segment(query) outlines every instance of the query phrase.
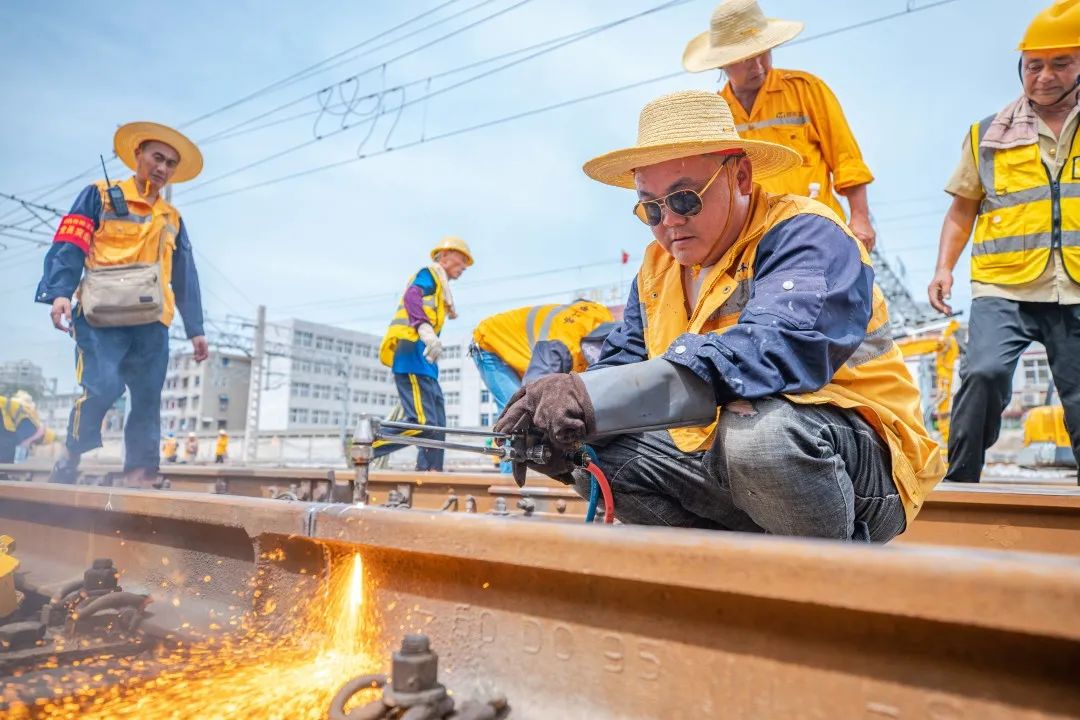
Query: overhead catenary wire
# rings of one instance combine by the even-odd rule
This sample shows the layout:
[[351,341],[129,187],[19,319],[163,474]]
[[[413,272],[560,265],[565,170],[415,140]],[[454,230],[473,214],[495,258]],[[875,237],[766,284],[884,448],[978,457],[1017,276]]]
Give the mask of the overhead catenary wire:
[[[213,194],[184,200],[187,206],[218,199],[307,176],[416,146],[488,128],[634,89],[659,82],[670,80],[686,74],[680,71],[658,76],[585,95],[521,112],[470,125],[368,153],[359,153],[354,157],[328,163]],[[798,42],[803,43],[835,35],[952,3],[959,0],[939,0],[930,4],[919,6],[908,6],[905,10],[866,20],[799,39]],[[259,164],[310,144],[318,140],[308,142],[254,164]],[[251,165],[237,170],[250,169]]]

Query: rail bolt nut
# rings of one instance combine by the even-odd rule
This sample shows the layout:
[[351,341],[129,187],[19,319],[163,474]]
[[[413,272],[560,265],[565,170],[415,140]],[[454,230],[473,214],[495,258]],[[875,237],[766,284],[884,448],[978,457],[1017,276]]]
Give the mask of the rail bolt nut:
[[431,650],[427,636],[418,634],[410,634],[405,636],[400,650],[392,654],[392,685],[395,693],[417,693],[437,687],[438,655]]

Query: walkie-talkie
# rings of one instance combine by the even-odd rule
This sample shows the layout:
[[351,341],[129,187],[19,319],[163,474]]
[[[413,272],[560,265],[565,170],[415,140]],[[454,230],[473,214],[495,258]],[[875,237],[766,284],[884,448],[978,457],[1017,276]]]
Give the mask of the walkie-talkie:
[[103,156],[100,155],[103,171],[107,185],[107,194],[114,213],[117,216],[123,217],[129,215],[129,210],[122,189],[118,186],[111,185],[107,173]]

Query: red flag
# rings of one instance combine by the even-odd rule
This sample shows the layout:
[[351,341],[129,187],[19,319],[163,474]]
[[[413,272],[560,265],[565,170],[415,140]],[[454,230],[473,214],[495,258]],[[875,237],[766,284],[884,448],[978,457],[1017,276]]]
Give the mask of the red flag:
[[624,249],[622,252],[621,250],[621,264],[627,264],[630,256],[629,255]]

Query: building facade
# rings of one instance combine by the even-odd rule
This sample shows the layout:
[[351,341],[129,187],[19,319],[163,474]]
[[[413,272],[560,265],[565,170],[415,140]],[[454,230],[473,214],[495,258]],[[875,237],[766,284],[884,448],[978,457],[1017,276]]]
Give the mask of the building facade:
[[15,360],[0,363],[0,394],[12,394],[19,390],[24,390],[31,394],[36,400],[43,398],[49,390],[55,390],[55,381],[47,382],[43,375],[42,368],[29,360]]
[[397,393],[391,370],[379,363],[378,352],[381,337],[368,333],[296,319],[267,326],[267,363],[259,411],[259,430],[336,432],[354,425],[362,413],[384,418],[397,403]]
[[204,432],[222,430],[241,432],[245,424],[251,365],[250,359],[242,354],[211,351],[209,358],[200,364],[195,361],[189,348],[171,354],[161,402],[162,432]]

